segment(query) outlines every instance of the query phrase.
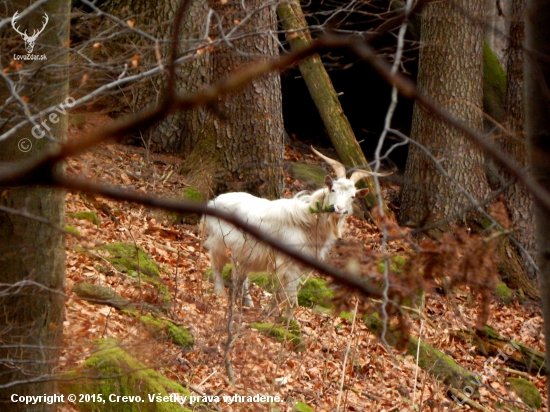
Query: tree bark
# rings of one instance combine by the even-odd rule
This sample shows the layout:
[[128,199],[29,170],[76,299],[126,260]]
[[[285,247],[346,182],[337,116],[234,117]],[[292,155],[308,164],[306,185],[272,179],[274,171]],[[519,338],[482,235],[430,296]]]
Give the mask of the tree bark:
[[[352,167],[360,166],[370,171],[368,163],[355,136],[351,126],[340,104],[337,93],[323,65],[321,58],[317,52],[299,63],[299,68],[312,98],[322,119],[328,135],[342,163]],[[292,50],[298,50],[307,46],[313,41],[300,5],[298,1],[292,0],[278,4],[277,12],[286,32],[286,37],[290,44]],[[363,180],[356,185],[359,188],[369,188],[369,192],[363,201],[366,207],[370,209],[377,205],[374,182],[371,178]],[[394,215],[384,204],[384,210],[389,217]]]
[[[48,220],[50,225],[29,218],[0,211],[0,326],[0,409],[4,411],[56,411],[56,405],[43,402],[32,405],[11,401],[11,394],[22,396],[52,395],[57,393],[55,380],[51,379],[57,368],[62,340],[65,260],[63,225],[64,211],[64,191],[41,187],[11,187],[0,189],[0,205]],[[42,25],[45,12],[50,18],[44,31],[39,35],[33,54],[46,54],[47,61],[22,61],[25,70],[4,72],[18,87],[17,91],[29,110],[38,110],[65,102],[68,89],[68,50],[65,46],[69,38],[69,20],[70,2],[64,0],[48,1],[20,23],[23,30],[29,25],[29,31]],[[47,138],[35,139],[28,125],[0,145],[0,160],[5,167],[9,162],[26,160],[33,156],[39,156],[56,148],[57,144]],[[0,113],[4,127],[9,127],[26,117],[20,104],[15,98],[9,104],[5,100],[12,91],[4,81],[0,84],[0,96],[6,104]],[[62,142],[67,132],[67,116],[59,113],[56,122],[48,115],[45,120],[52,137]],[[8,6],[11,16],[16,10],[23,11],[28,3],[21,2]],[[3,60],[2,67],[10,66]]]
[[[437,159],[448,174],[449,178],[440,173],[432,161],[416,145],[410,145],[405,172],[405,180],[402,196],[400,220],[404,225],[416,227],[442,222],[441,229],[445,229],[451,221],[469,220],[473,205],[459,190],[453,180],[457,182],[479,202],[490,192],[484,172],[482,153],[459,132],[433,116],[416,103],[413,114],[411,138],[421,144]],[[418,86],[425,93],[437,98],[452,112],[476,129],[482,130],[482,87],[483,65],[482,55],[483,41],[483,27],[478,22],[483,18],[483,0],[461,0],[456,2],[434,2],[425,6],[422,22],[422,41],[424,45],[420,52]]]
[[[527,166],[526,138],[524,132],[523,76],[523,52],[524,30],[523,16],[525,8],[525,0],[513,0],[510,17],[510,28],[507,70],[507,88],[505,104],[505,119],[504,126],[509,134],[501,137],[501,145],[503,150],[511,156],[517,162],[523,166]],[[512,226],[518,230],[512,235],[524,249],[527,253],[517,250],[521,257],[522,265],[525,269],[528,277],[525,281],[530,281],[536,286],[536,270],[530,259],[536,259],[536,255],[534,235],[534,219],[532,211],[533,206],[531,196],[523,185],[516,183],[506,190],[504,197],[504,201],[509,213]],[[506,182],[510,182],[514,177],[504,171],[503,176]]]
[[[121,11],[129,10],[133,16],[137,16],[135,24],[136,28],[143,29],[161,41],[156,45],[149,39],[132,36],[127,43],[131,48],[126,54],[133,55],[137,46],[139,54],[139,70],[145,71],[155,67],[160,63],[166,66],[170,58],[172,32],[175,14],[181,2],[172,0],[159,4],[141,0],[111,0],[104,6],[108,12],[123,19]],[[182,19],[179,46],[180,53],[189,59],[176,68],[176,87],[178,92],[194,93],[204,84],[208,84],[211,79],[209,60],[202,47],[206,45],[206,40],[200,38],[204,35],[208,9],[207,3],[202,1],[191,1]],[[186,111],[178,111],[168,116],[151,128],[142,131],[142,139],[145,145],[153,150],[181,154],[184,158],[190,154],[196,142],[196,130],[200,129],[206,115],[206,109],[200,108]],[[157,104],[162,98],[162,93],[166,85],[166,71],[153,77],[142,80],[132,86],[129,103],[132,110],[136,112],[152,104]],[[109,46],[124,53],[118,40],[115,44]]]
[[[526,48],[530,52],[525,54],[524,79],[526,130],[527,134],[529,159],[533,178],[548,191],[550,191],[550,116],[548,115],[550,107],[550,65],[548,61],[550,54],[550,26],[548,22],[550,18],[550,0],[527,0],[526,5],[526,18],[525,22]],[[534,205],[535,215],[535,228],[536,244],[538,252],[539,275],[541,287],[541,299],[544,317],[546,356],[546,362],[550,365],[550,308],[550,211],[539,203],[535,201]],[[547,384],[547,394],[550,395],[550,380]]]
[[[219,98],[215,113],[210,111],[199,129],[194,132],[200,137],[194,149],[181,171],[187,175],[189,183],[208,198],[220,192],[243,191],[266,198],[278,198],[282,196],[283,182],[282,166],[283,158],[283,134],[282,101],[279,74],[272,73],[254,80],[240,91]],[[277,55],[278,47],[271,34],[277,26],[275,13],[271,6],[260,0],[253,0],[244,10],[242,2],[236,1],[221,2],[212,0],[210,7],[220,15],[225,34],[235,28],[230,44],[223,44],[211,53],[212,82],[218,81],[247,64]],[[225,36],[213,29],[213,36]]]

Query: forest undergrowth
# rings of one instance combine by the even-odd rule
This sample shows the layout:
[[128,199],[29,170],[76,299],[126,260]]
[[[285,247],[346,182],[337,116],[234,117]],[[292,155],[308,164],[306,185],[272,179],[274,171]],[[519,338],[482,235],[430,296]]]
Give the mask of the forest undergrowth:
[[[78,193],[69,193],[66,198],[66,223],[80,235],[67,237],[67,292],[61,371],[76,368],[94,351],[96,339],[112,338],[137,359],[198,395],[278,395],[285,400],[271,408],[255,403],[217,403],[210,408],[226,411],[294,410],[296,402],[304,402],[316,411],[367,411],[437,411],[460,410],[460,406],[447,394],[447,386],[427,370],[417,366],[415,356],[380,342],[360,316],[366,311],[380,310],[379,302],[369,302],[345,288],[337,288],[336,310],[333,314],[301,307],[294,314],[301,331],[302,347],[298,348],[291,342],[282,343],[250,326],[256,322],[272,322],[262,311],[268,304],[271,295],[256,286],[251,286],[255,308],[237,308],[236,325],[237,337],[231,349],[231,361],[235,375],[235,385],[230,383],[223,363],[227,334],[227,299],[213,294],[213,284],[203,276],[210,266],[202,244],[202,235],[198,224],[177,223],[174,214]],[[465,369],[485,377],[472,399],[488,410],[528,410],[510,388],[507,378],[515,375],[512,366],[502,362],[498,374],[486,376],[487,357],[479,353],[473,343],[458,339],[455,332],[485,323],[502,335],[544,352],[541,309],[535,304],[518,298],[505,305],[491,290],[496,286],[496,269],[486,242],[458,229],[440,242],[427,240],[420,246],[411,241],[407,230],[394,225],[385,250],[381,250],[382,233],[369,222],[350,216],[342,241],[338,243],[329,260],[334,265],[380,280],[385,262],[397,273],[396,284],[408,290],[426,290],[419,309],[402,299],[404,324],[410,334],[446,354]],[[66,173],[163,197],[178,198],[188,187],[183,177],[177,172],[182,160],[174,156],[153,154],[140,147],[110,144],[68,161]],[[80,298],[71,291],[74,285],[84,282],[109,287],[135,305],[137,311],[144,316],[167,300],[155,285],[137,281],[111,264],[98,247],[119,242],[140,246],[159,266],[161,280],[169,292],[170,308],[154,314],[187,328],[194,338],[194,347],[183,349],[167,339],[163,341],[146,330],[138,319],[110,306],[94,304]],[[307,152],[287,146],[284,160],[319,165],[319,161]],[[109,120],[100,114],[88,114],[82,131],[71,126],[71,139]],[[536,373],[524,376],[537,387],[546,405],[546,377]],[[287,173],[285,179],[285,196],[291,196],[306,186]],[[383,194],[396,193],[400,187],[384,182]],[[340,310],[351,312],[356,306],[360,309],[357,315],[338,316]],[[80,212],[92,212],[98,219],[74,217]],[[74,405],[68,403],[59,410],[74,410]]]

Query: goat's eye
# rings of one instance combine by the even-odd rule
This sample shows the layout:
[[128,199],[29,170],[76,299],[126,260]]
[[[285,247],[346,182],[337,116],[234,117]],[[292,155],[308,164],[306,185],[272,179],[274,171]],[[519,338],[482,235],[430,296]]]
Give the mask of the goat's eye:
[[334,193],[335,193],[335,189],[331,189],[331,192]]
[[352,195],[351,197],[352,199],[355,198],[355,195]]

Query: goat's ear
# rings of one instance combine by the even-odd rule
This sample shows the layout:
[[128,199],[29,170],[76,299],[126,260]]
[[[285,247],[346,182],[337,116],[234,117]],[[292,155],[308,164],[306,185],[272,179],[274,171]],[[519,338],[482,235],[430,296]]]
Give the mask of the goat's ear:
[[331,176],[327,175],[324,180],[326,186],[330,189],[332,188],[333,184],[333,178],[332,180]]
[[357,198],[362,198],[366,196],[369,192],[369,190],[368,188],[364,188],[356,191],[355,196]]

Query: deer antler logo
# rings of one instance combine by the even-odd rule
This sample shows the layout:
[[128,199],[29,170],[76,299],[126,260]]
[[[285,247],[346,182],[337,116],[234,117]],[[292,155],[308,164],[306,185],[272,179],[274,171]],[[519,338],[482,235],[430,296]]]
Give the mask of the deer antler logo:
[[25,42],[25,47],[28,54],[32,54],[35,44],[36,40],[38,36],[45,28],[49,20],[48,14],[44,13],[45,20],[41,29],[39,30],[34,30],[31,36],[27,35],[27,29],[23,33],[16,27],[15,23],[18,17],[19,12],[16,11],[12,19],[11,23],[13,28],[17,33],[21,35],[21,36]]

